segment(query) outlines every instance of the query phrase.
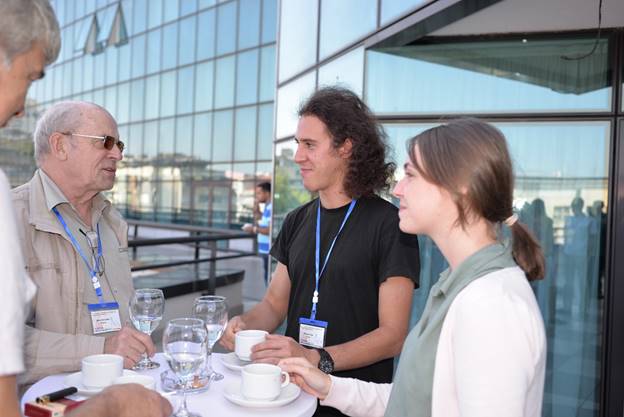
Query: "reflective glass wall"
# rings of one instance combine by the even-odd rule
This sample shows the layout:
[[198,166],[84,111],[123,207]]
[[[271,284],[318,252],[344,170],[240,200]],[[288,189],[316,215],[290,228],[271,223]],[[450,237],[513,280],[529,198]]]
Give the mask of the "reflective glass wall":
[[[330,84],[347,86],[362,96],[384,125],[393,152],[391,158],[398,166],[395,180],[403,176],[401,167],[406,158],[405,140],[451,117],[479,116],[499,127],[507,138],[516,173],[514,208],[521,220],[531,228],[542,244],[547,262],[547,278],[532,285],[546,324],[548,339],[548,358],[543,416],[599,416],[601,406],[600,387],[603,377],[603,332],[606,312],[603,295],[611,277],[607,273],[607,230],[611,209],[616,131],[624,109],[616,99],[622,96],[624,87],[618,78],[616,84],[612,75],[624,71],[613,51],[624,47],[622,39],[612,32],[604,34],[596,43],[596,33],[547,33],[534,35],[438,38],[426,38],[408,45],[376,47],[369,36],[373,26],[362,11],[360,18],[351,20],[336,7],[331,19],[323,1],[307,2],[312,21],[307,21],[310,36],[295,39],[289,36],[299,11],[284,0],[281,7],[280,44],[276,120],[275,173],[291,171],[287,181],[276,182],[274,236],[287,212],[312,197],[302,186],[293,159],[295,147],[292,138],[297,122],[296,111],[300,103],[317,87]],[[415,291],[411,320],[412,326],[419,318],[429,291],[441,271],[447,266],[440,252],[429,238],[421,237],[421,288]],[[382,0],[369,6],[378,12],[377,30],[424,5],[419,2],[397,2]],[[325,19],[343,22],[340,34],[322,42],[333,33]],[[283,61],[298,44],[303,55],[297,62]]]
[[30,133],[39,114],[52,103],[67,99],[92,101],[106,107],[118,121],[121,138],[127,146],[115,186],[109,196],[126,217],[227,227],[249,221],[252,216],[255,183],[270,179],[271,169],[275,80],[275,49],[277,0],[115,0],[51,0],[62,26],[62,49],[59,59],[48,69],[44,80],[34,83],[28,97],[28,117],[14,122],[9,128],[0,131],[1,165],[8,173],[14,186],[27,181],[34,170]]

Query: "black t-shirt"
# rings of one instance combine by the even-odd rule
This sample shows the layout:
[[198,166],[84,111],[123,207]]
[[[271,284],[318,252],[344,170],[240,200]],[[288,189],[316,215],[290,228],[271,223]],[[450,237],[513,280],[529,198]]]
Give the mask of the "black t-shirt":
[[[320,279],[316,319],[328,321],[325,346],[337,345],[357,338],[379,327],[378,314],[379,287],[388,277],[399,276],[409,277],[417,288],[420,267],[417,236],[403,233],[399,230],[397,208],[390,203],[378,197],[359,199],[342,231],[338,237],[325,270]],[[315,281],[315,239],[317,208],[320,200],[316,199],[288,213],[270,254],[287,267],[291,282],[286,335],[299,340],[299,317],[310,317]],[[321,209],[321,268],[330,245],[346,214],[349,205],[334,209]],[[365,367],[336,373],[335,376],[350,377],[378,383],[387,383],[392,381],[393,365],[392,358]]]

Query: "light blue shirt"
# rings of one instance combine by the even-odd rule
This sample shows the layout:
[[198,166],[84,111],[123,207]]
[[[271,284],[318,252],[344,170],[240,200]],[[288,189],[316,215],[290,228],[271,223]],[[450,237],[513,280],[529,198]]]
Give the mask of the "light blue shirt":
[[[268,254],[270,249],[270,236],[259,233],[257,235],[258,248],[258,252],[264,254]],[[261,218],[258,222],[258,227],[268,228],[270,224],[272,212],[272,205],[270,202],[266,204]]]

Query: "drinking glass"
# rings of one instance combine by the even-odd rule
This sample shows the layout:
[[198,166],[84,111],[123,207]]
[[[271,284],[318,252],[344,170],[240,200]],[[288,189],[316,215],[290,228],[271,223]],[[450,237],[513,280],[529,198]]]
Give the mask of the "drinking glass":
[[163,352],[171,369],[179,379],[183,398],[180,407],[173,416],[176,417],[202,417],[198,414],[189,412],[186,402],[186,393],[189,386],[195,375],[200,371],[206,360],[207,344],[207,334],[204,323],[201,319],[193,318],[180,318],[169,321],[163,335]]
[[193,316],[199,318],[204,321],[206,327],[208,338],[207,360],[204,371],[212,380],[218,381],[223,379],[223,375],[214,371],[211,365],[211,355],[213,346],[220,338],[227,324],[228,318],[228,310],[226,302],[226,297],[220,296],[202,296],[195,299],[193,309]]
[[[158,289],[137,289],[130,300],[129,305],[129,316],[135,328],[140,331],[150,336],[158,326],[163,316],[165,302],[163,292]],[[135,365],[133,369],[138,370],[154,369],[159,367],[158,363],[153,361],[148,357],[147,353],[143,353],[142,359]]]

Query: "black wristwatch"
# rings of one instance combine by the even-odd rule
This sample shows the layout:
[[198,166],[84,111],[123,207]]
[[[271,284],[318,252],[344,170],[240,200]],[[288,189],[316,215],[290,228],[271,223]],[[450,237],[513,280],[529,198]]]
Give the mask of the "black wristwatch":
[[316,350],[319,352],[320,357],[318,365],[318,369],[327,374],[331,374],[334,370],[334,362],[330,354],[326,350],[321,348]]

